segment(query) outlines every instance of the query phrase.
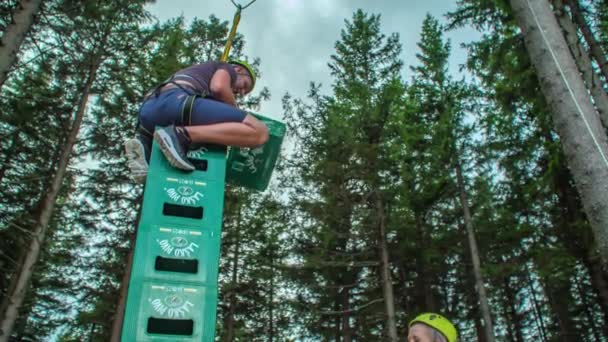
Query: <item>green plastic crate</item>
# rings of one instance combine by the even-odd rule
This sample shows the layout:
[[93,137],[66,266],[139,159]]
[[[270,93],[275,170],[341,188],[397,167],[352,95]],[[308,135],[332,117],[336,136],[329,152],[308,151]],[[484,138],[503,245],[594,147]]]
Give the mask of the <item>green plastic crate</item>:
[[206,171],[196,170],[192,172],[184,171],[172,167],[159,149],[156,143],[154,143],[149,169],[148,176],[170,175],[173,176],[177,175],[186,177],[190,179],[213,181],[224,181],[226,172],[226,163],[227,149],[225,146],[207,145],[188,152],[188,157],[197,164],[206,166]]
[[219,233],[202,231],[186,227],[180,227],[164,225],[154,225],[144,230],[142,238],[138,241],[144,249],[147,256],[144,260],[143,273],[144,278],[173,281],[177,279],[184,283],[193,283],[217,286],[220,251],[220,238]]
[[216,181],[207,181],[197,180],[193,175],[173,174],[148,175],[148,183],[154,185],[147,185],[144,197],[144,205],[146,212],[142,215],[141,222],[151,224],[173,224],[194,226],[203,231],[212,231],[219,232],[221,227],[224,196],[224,182]]
[[257,148],[230,148],[228,156],[226,175],[226,183],[241,186],[255,190],[262,191],[266,189],[269,183],[277,161],[280,155],[281,146],[286,132],[286,127],[284,123],[269,118],[257,113],[249,112],[266,124],[269,129],[269,139],[267,143]]
[[216,311],[218,291],[216,286],[198,286],[184,285],[173,282],[148,281],[143,283],[140,290],[133,300],[136,302],[133,309],[137,311],[129,315],[123,326],[122,342],[174,341],[210,342],[214,341],[215,331]]

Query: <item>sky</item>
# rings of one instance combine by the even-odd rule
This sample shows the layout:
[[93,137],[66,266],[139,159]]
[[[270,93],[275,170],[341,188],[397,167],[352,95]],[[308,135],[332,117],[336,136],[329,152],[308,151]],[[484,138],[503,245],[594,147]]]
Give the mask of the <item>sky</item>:
[[[305,98],[311,82],[323,84],[322,91],[330,93],[332,81],[327,65],[334,50],[335,42],[340,39],[340,32],[345,26],[345,20],[351,20],[354,13],[358,8],[369,14],[379,14],[381,18],[381,32],[388,36],[395,32],[399,34],[403,50],[401,58],[404,63],[403,78],[409,80],[411,76],[408,66],[417,64],[415,54],[419,51],[416,44],[419,40],[423,18],[428,12],[445,24],[445,13],[455,9],[455,1],[445,0],[256,0],[251,6],[242,11],[238,32],[244,35],[246,43],[244,49],[245,56],[261,58],[260,78],[254,91],[267,87],[271,93],[271,99],[261,105],[259,112],[271,118],[278,119],[282,117],[281,99],[286,92],[298,98]],[[155,4],[149,6],[150,12],[162,21],[182,15],[189,21],[193,18],[207,19],[212,13],[221,20],[232,22],[236,9],[230,0],[156,0]],[[449,67],[451,72],[460,79],[459,68],[466,60],[466,51],[460,47],[461,43],[475,40],[481,35],[472,29],[465,28],[446,33],[452,44],[452,54]],[[251,0],[233,0],[244,7]]]

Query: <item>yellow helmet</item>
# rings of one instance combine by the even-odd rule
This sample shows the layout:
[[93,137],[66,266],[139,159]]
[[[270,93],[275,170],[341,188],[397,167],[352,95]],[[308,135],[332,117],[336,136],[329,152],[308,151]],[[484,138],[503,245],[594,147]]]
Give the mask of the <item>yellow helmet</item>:
[[457,331],[454,325],[447,319],[441,315],[433,313],[424,313],[419,315],[415,318],[409,323],[408,327],[410,327],[414,324],[421,323],[431,327],[438,331],[446,338],[447,342],[457,342]]
[[252,82],[252,89],[255,85],[256,79],[256,75],[253,69],[247,62],[240,60],[231,60],[227,63],[238,65],[246,69],[249,74],[250,74]]

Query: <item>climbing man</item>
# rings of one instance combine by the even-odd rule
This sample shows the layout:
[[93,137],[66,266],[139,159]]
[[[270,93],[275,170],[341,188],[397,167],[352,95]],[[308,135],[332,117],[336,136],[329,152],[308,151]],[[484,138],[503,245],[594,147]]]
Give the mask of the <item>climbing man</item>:
[[266,125],[251,115],[239,109],[236,103],[236,97],[245,95],[251,92],[255,84],[256,78],[255,71],[244,61],[231,61],[227,63],[219,62],[208,62],[194,65],[178,71],[167,80],[146,95],[140,110],[138,136],[125,142],[125,148],[132,179],[144,183],[148,167],[152,138],[156,141],[165,157],[173,167],[187,171],[193,171],[196,167],[187,159],[187,152],[192,143],[207,143],[241,147],[257,147],[264,144],[268,139],[268,129]]
[[419,315],[409,323],[409,328],[407,340],[409,342],[457,342],[457,330],[451,322],[441,315],[433,313],[424,313]]

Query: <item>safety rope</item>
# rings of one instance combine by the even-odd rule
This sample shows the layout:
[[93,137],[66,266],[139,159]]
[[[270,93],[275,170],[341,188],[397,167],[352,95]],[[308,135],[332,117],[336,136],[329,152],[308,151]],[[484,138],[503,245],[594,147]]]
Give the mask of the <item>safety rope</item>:
[[232,4],[238,9],[235,14],[230,32],[222,55],[219,61],[226,62],[228,57],[236,32],[237,27],[240,21],[241,15],[241,11],[245,9],[255,2],[256,0],[250,1],[247,5],[243,6],[239,4],[235,3],[235,1],[231,0]]

